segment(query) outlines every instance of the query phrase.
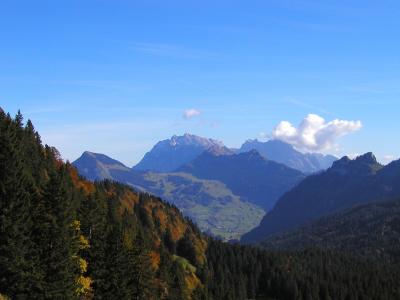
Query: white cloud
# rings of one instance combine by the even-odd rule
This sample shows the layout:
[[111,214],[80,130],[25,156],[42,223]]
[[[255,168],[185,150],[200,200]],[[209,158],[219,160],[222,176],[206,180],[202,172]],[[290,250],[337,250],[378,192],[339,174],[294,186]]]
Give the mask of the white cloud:
[[194,117],[199,116],[201,113],[201,111],[197,109],[193,108],[189,109],[188,109],[183,112],[183,118],[186,119],[190,119]]
[[355,121],[341,120],[337,119],[327,122],[321,117],[315,114],[308,114],[302,121],[297,128],[287,121],[281,121],[275,128],[272,133],[272,137],[289,143],[301,150],[308,151],[320,151],[332,149],[336,146],[336,141],[340,137],[359,130],[362,126],[361,121]]

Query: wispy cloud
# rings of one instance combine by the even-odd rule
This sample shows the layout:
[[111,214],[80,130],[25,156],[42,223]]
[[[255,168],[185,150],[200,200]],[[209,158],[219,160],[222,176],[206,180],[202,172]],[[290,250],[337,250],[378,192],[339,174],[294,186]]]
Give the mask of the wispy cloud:
[[197,109],[193,108],[189,109],[188,109],[183,112],[183,115],[182,115],[184,119],[188,120],[200,115],[201,115],[201,111]]
[[299,20],[292,19],[280,17],[281,18],[270,18],[271,23],[291,28],[298,30],[299,29],[316,32],[338,33],[342,33],[355,32],[354,27],[347,26],[334,24],[330,24],[326,22],[314,22]]
[[170,57],[174,58],[189,59],[211,59],[216,58],[216,54],[206,51],[189,48],[182,46],[170,44],[156,43],[135,43],[130,47],[135,51],[141,52],[150,55]]
[[135,92],[143,90],[148,87],[138,85],[134,82],[122,80],[105,80],[85,79],[83,80],[65,80],[51,81],[52,84],[59,85],[66,85],[82,87],[88,88],[92,88],[106,90],[112,90],[124,92]]
[[398,78],[390,78],[384,80],[373,82],[369,82],[357,84],[345,87],[344,90],[350,92],[354,93],[367,94],[376,94],[395,93],[399,93],[400,91],[400,79]]
[[309,103],[292,98],[287,98],[289,99],[285,99],[284,102],[295,105],[299,107],[305,108],[309,110],[317,111],[324,114],[329,115],[333,115],[333,113],[319,106],[314,105]]

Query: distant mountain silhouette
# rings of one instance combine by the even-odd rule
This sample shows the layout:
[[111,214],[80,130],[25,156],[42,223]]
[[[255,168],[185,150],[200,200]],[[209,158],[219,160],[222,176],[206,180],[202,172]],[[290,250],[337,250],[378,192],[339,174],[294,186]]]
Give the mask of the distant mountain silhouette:
[[266,142],[261,142],[256,139],[246,141],[237,152],[247,152],[253,149],[256,150],[267,159],[282,163],[292,168],[299,170],[304,173],[311,173],[323,170],[329,168],[337,158],[331,155],[325,155],[318,153],[306,153],[304,154],[298,151],[290,144],[277,140],[270,140]]
[[295,228],[301,225],[325,215],[343,210],[358,204],[381,199],[400,197],[400,161],[396,161],[386,166],[380,165],[372,153],[367,153],[352,160],[347,157],[345,157],[335,162],[331,168],[326,171],[319,174],[311,175],[305,179],[298,185],[281,197],[272,211],[265,216],[259,227],[256,228],[242,237],[242,242],[256,242],[283,231]]
[[272,208],[280,196],[300,182],[305,177],[300,171],[290,168],[283,164],[268,160],[263,157],[255,150],[237,154],[222,154],[211,151],[205,151],[197,158],[178,169],[177,171],[182,172],[189,173],[199,178],[206,179],[218,180],[222,182],[236,194],[261,207],[268,210]]
[[74,161],[73,165],[79,170],[80,174],[88,179],[92,180],[113,179],[114,175],[113,174],[114,171],[129,171],[130,169],[122,163],[107,156],[103,154],[86,151],[81,155],[81,157]]
[[146,171],[146,170],[162,172],[170,172],[175,170],[184,164],[194,159],[204,151],[212,147],[220,148],[229,151],[223,144],[222,142],[189,134],[185,134],[182,136],[178,136],[174,135],[171,139],[164,140],[157,143],[150,151],[146,153],[142,160],[134,167],[135,170],[139,170]]

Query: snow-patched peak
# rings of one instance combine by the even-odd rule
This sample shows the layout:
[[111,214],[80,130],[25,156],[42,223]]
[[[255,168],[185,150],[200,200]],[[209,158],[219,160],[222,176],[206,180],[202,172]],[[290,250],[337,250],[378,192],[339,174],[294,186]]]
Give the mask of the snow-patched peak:
[[168,139],[158,142],[144,157],[134,168],[137,170],[148,170],[166,172],[170,172],[175,170],[184,164],[192,160],[208,149],[215,147],[218,148],[225,148],[224,144],[220,141],[202,137],[187,133],[180,136],[175,135]]
[[209,148],[216,145],[217,146],[223,147],[224,145],[222,142],[214,139],[206,138],[191,134],[187,133],[183,134],[185,135],[179,136],[175,135],[170,138],[169,140],[165,140],[159,143],[165,142],[167,143],[171,146],[200,146],[205,148]]

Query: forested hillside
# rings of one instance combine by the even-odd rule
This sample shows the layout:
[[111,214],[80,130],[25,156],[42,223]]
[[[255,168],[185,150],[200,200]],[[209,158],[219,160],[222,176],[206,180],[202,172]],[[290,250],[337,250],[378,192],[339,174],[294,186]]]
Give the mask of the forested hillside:
[[272,237],[261,243],[265,248],[279,250],[298,250],[310,247],[328,248],[338,250],[360,256],[370,257],[400,267],[400,199],[397,200],[383,201],[361,205],[351,209],[325,217],[292,231]]
[[329,251],[311,250],[289,253],[271,252],[246,246],[232,245],[216,241],[203,235],[191,221],[184,218],[178,209],[149,194],[139,193],[124,185],[109,181],[91,183],[79,177],[76,170],[68,163],[64,163],[56,149],[48,146],[42,146],[39,136],[29,121],[25,125],[19,113],[14,119],[0,110],[0,296],[15,299],[213,299],[380,299],[395,299],[400,297],[398,284],[400,280],[399,271],[387,266]]

